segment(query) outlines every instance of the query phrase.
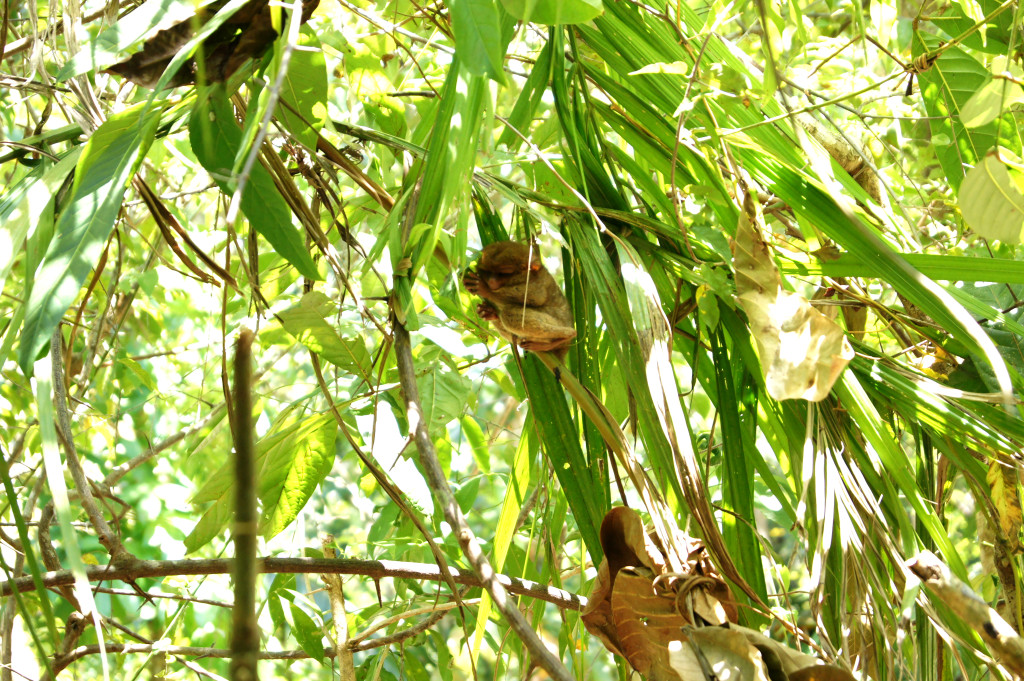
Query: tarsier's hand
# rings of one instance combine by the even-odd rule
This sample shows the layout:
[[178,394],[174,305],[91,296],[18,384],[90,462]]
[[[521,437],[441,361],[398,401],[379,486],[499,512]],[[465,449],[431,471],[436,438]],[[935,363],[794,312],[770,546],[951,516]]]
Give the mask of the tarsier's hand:
[[466,290],[470,293],[476,295],[480,295],[480,288],[483,284],[478,275],[474,270],[466,270],[463,276],[463,283]]
[[478,316],[482,319],[490,321],[494,321],[499,319],[499,311],[492,305],[486,302],[478,304],[476,309]]

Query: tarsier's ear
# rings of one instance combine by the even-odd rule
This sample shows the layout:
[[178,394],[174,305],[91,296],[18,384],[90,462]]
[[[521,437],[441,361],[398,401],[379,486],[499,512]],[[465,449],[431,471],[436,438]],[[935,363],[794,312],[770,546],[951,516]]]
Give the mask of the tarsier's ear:
[[535,258],[530,261],[530,269],[535,272],[542,269],[542,265],[538,259]]

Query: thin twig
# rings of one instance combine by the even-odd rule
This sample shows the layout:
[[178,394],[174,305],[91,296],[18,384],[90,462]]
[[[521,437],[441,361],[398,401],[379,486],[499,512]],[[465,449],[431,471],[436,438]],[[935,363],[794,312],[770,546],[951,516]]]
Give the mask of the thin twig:
[[573,677],[560,659],[548,649],[508,595],[507,591],[501,583],[456,501],[438,460],[421,404],[416,380],[409,333],[404,325],[395,320],[393,324],[396,358],[411,431],[415,433],[415,440],[427,483],[443,511],[445,518],[454,531],[461,549],[478,577],[493,599],[494,604],[529,651],[535,663],[545,670],[555,681],[573,681]]

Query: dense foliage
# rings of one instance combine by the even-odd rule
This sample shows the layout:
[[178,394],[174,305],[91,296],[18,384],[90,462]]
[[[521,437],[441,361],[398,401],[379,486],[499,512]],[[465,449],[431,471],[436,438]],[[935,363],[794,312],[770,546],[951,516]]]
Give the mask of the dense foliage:
[[[304,3],[217,2],[202,9],[185,0],[40,3],[5,3],[0,47],[0,450],[4,491],[0,552],[7,579],[69,568],[80,578],[75,589],[32,586],[4,599],[2,679],[35,677],[57,662],[76,678],[228,674],[231,581],[223,570],[196,575],[183,559],[230,557],[233,500],[231,358],[239,329],[254,329],[258,483],[262,556],[328,556],[469,567],[422,457],[435,455],[462,511],[497,571],[587,596],[601,559],[600,524],[610,508],[627,502],[663,533],[670,525],[702,539],[710,558],[733,587],[741,623],[869,679],[1008,678],[976,619],[919,582],[906,563],[926,549],[1020,631],[1020,456],[1024,442],[1022,320],[1024,180],[1016,105],[1024,99],[1019,4],[986,0],[939,4],[793,0],[783,3],[474,0]],[[383,570],[344,575],[344,610],[317,570],[264,574],[257,587],[262,650],[291,652],[261,666],[266,677],[327,676],[324,647],[339,636],[395,637],[355,655],[357,679],[526,678],[535,673],[520,636],[478,588]],[[578,335],[560,369],[552,358],[513,351],[477,313],[461,277],[485,243],[534,239],[570,301]],[[576,679],[624,678],[629,669],[582,626],[577,604],[519,596],[519,608]],[[85,583],[93,567],[111,564],[136,580]],[[179,561],[158,575],[134,560]],[[402,363],[405,332],[411,335],[411,367]]]

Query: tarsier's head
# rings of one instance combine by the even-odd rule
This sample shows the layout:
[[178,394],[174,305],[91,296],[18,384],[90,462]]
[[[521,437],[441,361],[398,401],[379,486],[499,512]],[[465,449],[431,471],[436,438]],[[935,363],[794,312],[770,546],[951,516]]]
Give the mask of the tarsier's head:
[[490,244],[483,249],[478,264],[478,270],[492,273],[509,275],[524,272],[528,269],[535,271],[541,270],[542,265],[539,249],[535,246],[509,241],[503,241]]
[[511,241],[502,241],[490,244],[483,249],[477,266],[478,272],[491,290],[497,290],[506,284],[510,278],[529,271],[536,272],[543,268],[538,247]]

